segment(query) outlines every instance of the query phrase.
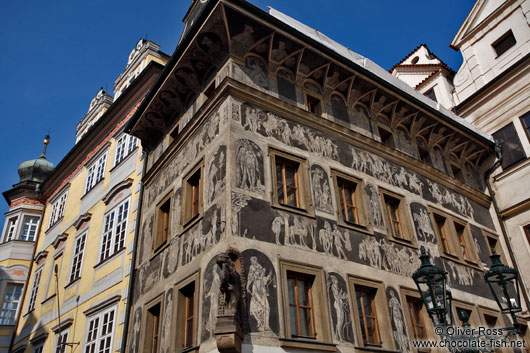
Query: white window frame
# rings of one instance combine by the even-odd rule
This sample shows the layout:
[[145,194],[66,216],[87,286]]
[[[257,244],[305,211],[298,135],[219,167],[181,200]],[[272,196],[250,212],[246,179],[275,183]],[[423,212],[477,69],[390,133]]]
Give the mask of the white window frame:
[[134,151],[138,144],[138,139],[130,134],[123,133],[120,137],[116,139],[116,148],[115,153],[114,166],[118,165],[122,161],[130,154]]
[[30,294],[30,299],[28,305],[28,312],[29,312],[35,309],[35,306],[42,275],[43,269],[43,267],[40,267],[40,268],[36,270],[34,274],[32,288]]
[[55,343],[54,348],[54,353],[66,353],[66,344],[63,348],[59,348],[60,341],[59,343],[59,338],[61,338],[61,344],[67,343],[68,341],[69,332],[69,328],[63,330],[56,333]]
[[53,203],[51,209],[51,213],[49,221],[49,225],[48,227],[50,228],[57,223],[63,218],[68,192],[69,191],[66,191]]
[[[100,254],[99,258],[101,263],[102,262],[111,257],[116,253],[122,250],[125,246],[125,241],[127,234],[128,218],[130,207],[130,198],[129,198],[119,204],[110,211],[105,214],[103,221],[103,233],[101,239]],[[126,205],[125,212],[124,209],[125,204]]]
[[75,238],[74,253],[72,258],[72,262],[70,270],[69,279],[69,284],[75,281],[81,277],[81,273],[84,256],[84,252],[86,245],[87,235],[87,231]]
[[[114,331],[117,324],[116,321],[117,306],[115,305],[88,317],[87,319],[87,323],[84,348],[82,352],[87,353],[112,353]],[[106,346],[103,349],[101,346],[102,344]],[[109,328],[109,321],[112,326]]]
[[45,342],[34,345],[33,353],[42,353],[43,351],[44,343]]
[[96,161],[90,165],[87,169],[87,176],[84,193],[85,195],[89,191],[96,185],[104,178],[106,163],[108,151],[106,151],[99,157],[98,157]]
[[[22,229],[20,233],[19,239],[25,241],[35,241],[37,234],[38,227],[40,222],[40,218],[41,217],[28,215],[23,218]],[[28,234],[26,235],[27,239],[22,239],[24,235],[27,220],[35,220],[36,218],[36,223],[29,223],[28,226]],[[31,238],[30,240],[28,235],[33,231],[33,235],[32,240]]]
[[15,237],[18,220],[19,216],[13,216],[8,219],[8,224],[6,230],[5,242],[7,242],[13,240]]
[[[0,312],[0,325],[14,325],[19,310],[20,304],[22,297],[23,283],[7,283],[2,300],[2,306]],[[14,299],[8,300],[8,291],[10,287],[15,289],[12,294],[11,292],[12,297],[14,295],[17,287],[19,287],[20,291],[18,299],[12,300]],[[14,311],[14,316],[7,316],[1,315],[5,312],[9,313]],[[11,304],[15,304],[14,308],[11,307]],[[6,304],[10,306],[6,308]]]

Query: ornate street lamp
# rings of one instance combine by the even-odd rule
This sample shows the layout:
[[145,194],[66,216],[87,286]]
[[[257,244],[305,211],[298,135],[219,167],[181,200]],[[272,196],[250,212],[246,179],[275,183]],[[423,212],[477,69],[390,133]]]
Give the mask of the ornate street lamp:
[[[450,291],[446,289],[447,272],[431,264],[429,257],[422,246],[421,251],[421,266],[412,276],[428,312],[435,326],[449,328],[455,325],[452,313],[452,296]],[[484,277],[502,313],[511,315],[513,320],[513,326],[502,329],[505,339],[519,334],[519,326],[515,314],[522,311],[520,296],[519,274],[517,270],[503,264],[498,255],[493,252],[490,258],[492,262],[490,270],[485,273]],[[470,316],[462,310],[458,315],[463,325],[461,330],[455,330],[464,333],[459,335],[447,335],[445,329],[438,333],[442,338],[456,343],[465,341],[469,343],[482,340],[486,342],[491,342],[492,337],[474,334],[468,322]],[[496,352],[498,348],[485,346],[479,350],[470,344],[466,347],[450,348],[452,352],[468,353],[485,352]]]
[[428,256],[425,250],[422,246],[420,255],[421,264],[420,268],[414,272],[412,276],[428,312],[435,325],[439,325],[444,326],[448,325],[447,314],[450,309],[450,296],[446,290],[447,272],[437,267],[430,263],[429,254]]
[[514,327],[518,328],[518,324],[515,313],[522,311],[522,308],[520,298],[520,291],[519,274],[517,270],[503,264],[500,259],[500,256],[493,251],[490,257],[491,261],[491,269],[484,274],[485,280],[489,287],[500,309],[503,314],[510,314],[514,322]]

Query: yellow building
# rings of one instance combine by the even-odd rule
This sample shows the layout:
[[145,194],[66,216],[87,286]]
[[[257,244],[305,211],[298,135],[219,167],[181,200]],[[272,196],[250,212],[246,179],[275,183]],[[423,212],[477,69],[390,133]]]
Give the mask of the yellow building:
[[11,341],[17,315],[20,311],[20,305],[33,254],[35,240],[41,219],[44,206],[37,198],[39,186],[53,170],[53,164],[46,159],[46,148],[49,141],[49,135],[44,141],[45,145],[44,150],[39,158],[23,162],[18,169],[20,180],[13,188],[2,193],[9,205],[9,210],[6,214],[0,245],[0,345],[0,352],[7,352]]
[[39,198],[45,205],[42,224],[38,233],[27,289],[24,294],[12,347],[12,352],[93,352],[97,346],[98,351],[112,352],[120,349],[125,318],[131,262],[137,228],[136,223],[143,166],[143,155],[137,139],[124,133],[125,126],[162,70],[168,58],[155,43],[141,39],[130,55],[124,72],[115,81],[114,98],[102,89],[91,102],[88,112],[78,125],[75,145],[41,186]]

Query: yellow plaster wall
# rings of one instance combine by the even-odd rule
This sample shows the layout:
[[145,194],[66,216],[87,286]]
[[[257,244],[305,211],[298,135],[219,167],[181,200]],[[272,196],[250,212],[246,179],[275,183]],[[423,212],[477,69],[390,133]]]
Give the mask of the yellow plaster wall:
[[[19,336],[24,325],[32,325],[40,320],[43,314],[48,312],[47,317],[56,317],[56,297],[50,298],[55,292],[55,280],[52,269],[54,265],[54,254],[63,251],[59,261],[59,295],[62,302],[77,297],[84,298],[93,289],[94,283],[122,267],[124,272],[131,262],[132,256],[127,253],[127,249],[113,259],[94,268],[98,263],[104,217],[107,207],[101,199],[88,211],[91,215],[87,235],[80,280],[66,288],[68,284],[76,236],[81,233],[71,225],[68,229],[61,229],[61,233],[67,233],[68,237],[63,246],[56,250],[52,245],[47,248],[48,253],[44,267],[35,308],[28,316],[26,312],[33,281],[33,273],[30,277],[29,286],[22,311],[21,321],[16,329]],[[81,303],[75,308],[61,313],[63,320],[72,317],[74,322],[70,329],[68,342],[82,342],[76,351],[83,351],[86,333],[87,317],[82,313],[95,304],[116,293],[123,295],[127,290],[129,275],[123,275],[121,282]],[[68,197],[62,222],[56,226],[64,227],[78,219],[80,215],[80,201],[83,194],[87,173],[87,169],[85,165],[69,182]],[[137,211],[132,211],[133,207],[138,201],[137,185],[141,179],[136,170],[143,164],[140,159],[141,151],[139,147],[135,152],[136,156],[136,169],[125,178],[132,178],[129,213],[125,246],[131,244],[135,233],[131,230],[131,224],[136,218]],[[112,137],[110,146],[105,143],[103,148],[108,147],[108,153],[102,189],[100,197],[104,196],[109,190],[110,180],[110,171],[113,167],[116,143]],[[118,304],[115,321],[114,348],[121,348],[116,346],[117,338],[122,336],[124,326],[118,324],[126,305],[126,300],[121,299]],[[47,330],[50,334],[44,347],[43,353],[53,353],[56,336],[50,329],[57,324],[57,319],[43,323],[43,329]],[[44,223],[39,235],[37,246],[37,252],[41,251],[44,243],[51,207],[50,203],[45,208]],[[27,339],[35,336],[38,332],[26,336],[26,340],[15,345],[27,344],[26,352],[31,353],[33,348]],[[48,299],[43,305],[44,293],[49,282]]]

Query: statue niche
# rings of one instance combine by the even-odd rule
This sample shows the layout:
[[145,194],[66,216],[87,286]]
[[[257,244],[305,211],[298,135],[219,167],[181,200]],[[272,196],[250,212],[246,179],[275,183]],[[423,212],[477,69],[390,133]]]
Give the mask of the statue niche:
[[240,254],[234,250],[229,250],[227,253],[218,255],[216,259],[216,264],[219,275],[219,299],[216,325],[214,331],[218,350],[222,353],[241,353],[242,347],[243,331],[241,327],[242,307],[242,303],[241,299],[243,290],[241,276],[241,272],[242,266]]

